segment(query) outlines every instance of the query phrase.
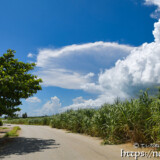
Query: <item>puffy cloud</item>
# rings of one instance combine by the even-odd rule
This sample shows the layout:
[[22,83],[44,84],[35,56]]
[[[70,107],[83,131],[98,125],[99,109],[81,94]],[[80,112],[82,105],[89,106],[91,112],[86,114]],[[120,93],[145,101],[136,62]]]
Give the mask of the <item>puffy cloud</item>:
[[[108,43],[105,44],[104,42],[90,44],[92,47],[88,50],[96,50],[96,54],[87,52],[88,48],[82,45],[82,50],[78,44],[78,50],[74,45],[73,50],[75,51],[75,47],[78,51],[77,52],[69,52],[71,46],[59,50],[59,53],[54,51],[50,52],[49,57],[51,58],[41,61],[44,62],[40,64],[41,60],[37,61],[42,68],[40,72],[41,74],[46,75],[46,80],[48,85],[52,85],[59,86],[64,88],[77,89],[82,89],[85,91],[98,94],[99,96],[94,100],[90,99],[85,101],[83,98],[79,98],[76,100],[83,100],[78,102],[64,108],[61,110],[82,108],[91,107],[97,107],[101,105],[106,102],[108,103],[112,103],[116,97],[120,97],[122,99],[128,98],[136,93],[141,89],[151,88],[156,85],[160,85],[160,37],[159,39],[160,31],[160,21],[154,24],[155,28],[153,32],[155,39],[155,41],[151,43],[145,43],[138,47],[132,47],[116,44],[109,43],[109,47],[108,49]],[[65,65],[59,65],[59,62],[64,61],[68,57],[73,61],[77,58],[81,59],[84,55],[85,63],[89,63],[88,58],[88,54],[94,57],[91,62],[91,66],[93,64],[95,65],[88,69],[86,66],[85,70],[80,64],[76,69],[70,60],[69,66]],[[103,45],[107,45],[106,52],[100,52],[99,48],[99,44]],[[112,67],[109,67],[108,62],[108,58],[113,60],[114,59]],[[103,60],[99,60],[96,64],[92,63],[95,57],[96,61],[100,56]],[[105,67],[105,70],[100,71],[100,64],[103,63],[103,70]],[[61,61],[57,62],[53,59],[60,57]],[[90,68],[97,66],[96,71],[95,71]],[[112,58],[116,55],[119,55],[117,59]],[[47,71],[45,71],[45,67],[49,67]],[[94,48],[96,44],[98,51]],[[121,50],[120,54],[118,54],[118,50]],[[74,68],[69,69],[70,65]],[[107,51],[110,48],[112,52]],[[123,59],[121,55],[126,56]],[[75,57],[70,56],[72,55],[76,55]],[[54,63],[52,66],[52,59]],[[95,72],[99,70],[99,73]],[[82,57],[79,57],[80,54]],[[87,71],[85,74],[86,69]]]
[[158,22],[154,24],[155,30],[154,28],[153,34],[155,38],[155,42],[160,43],[160,19],[159,22]]
[[125,93],[121,91],[120,90],[117,94],[116,90],[112,89],[114,90],[109,90],[108,92],[104,92],[104,93],[98,96],[98,98],[94,99],[85,100],[82,98],[83,101],[80,101],[79,104],[77,100],[77,103],[74,103],[68,106],[64,107],[60,109],[60,112],[62,112],[72,109],[74,110],[88,108],[97,108],[104,104],[105,103],[113,103],[117,97],[122,99],[129,98],[129,97],[130,96]]
[[29,58],[33,58],[34,55],[32,53],[28,53],[27,57]]
[[86,101],[82,98],[84,97],[79,96],[81,97],[78,97],[74,99],[73,100],[73,104],[85,103],[84,102]]
[[[116,99],[114,98],[118,97],[113,94],[108,92],[109,93],[105,93],[102,95],[98,96],[98,98],[94,100],[92,99],[86,100],[85,101],[82,97],[83,101],[81,101],[78,103],[74,103],[71,105],[64,107],[60,109],[60,112],[63,112],[71,109],[76,110],[82,108],[80,109],[89,108],[97,108],[101,106],[102,104],[107,103],[111,103]],[[121,99],[122,97],[125,98],[126,98],[127,95],[121,95]]]
[[146,4],[150,5],[154,5],[153,4],[158,6],[159,8],[160,6],[160,1],[158,0],[145,0]]
[[30,97],[26,99],[27,102],[32,103],[38,103],[42,101],[37,97]]
[[51,97],[50,101],[46,102],[41,109],[40,109],[36,111],[37,113],[37,115],[45,116],[46,115],[52,115],[58,113],[61,106],[61,105],[60,101],[58,97],[54,96],[55,97]]
[[145,0],[145,4],[148,5],[153,5],[157,6],[157,8],[154,12],[154,13],[151,14],[151,17],[154,18],[159,19],[160,17],[160,1],[158,0]]
[[83,103],[73,104],[64,108],[63,107],[63,111],[69,109],[96,107],[100,106],[104,103],[112,103],[116,97],[120,97],[122,99],[128,98],[135,95],[135,93],[138,93],[140,89],[152,88],[155,86],[160,84],[160,35],[160,19],[159,22],[155,23],[155,28],[153,32],[155,38],[155,42],[149,43],[145,43],[142,45],[133,49],[131,52],[131,54],[127,56],[124,60],[118,60],[115,64],[115,66],[100,73],[98,79],[98,83],[96,84],[94,83],[86,85],[84,88],[88,88],[90,90],[97,90],[101,91],[100,94],[97,99],[93,100],[92,99],[86,100]]
[[44,80],[44,85],[49,86],[56,86],[69,89],[83,89],[86,84],[95,82],[97,80],[100,70],[103,70],[109,67],[114,65],[114,64],[118,59],[122,59],[126,57],[134,47],[133,47],[126,45],[121,45],[117,43],[101,42],[96,42],[94,43],[90,43],[78,45],[73,45],[67,46],[63,48],[57,49],[44,49],[40,50],[38,55],[37,58],[37,66],[39,67],[39,71],[38,73],[41,78],[42,76],[43,82]]
[[100,85],[99,84],[91,83],[85,83],[87,84],[83,84],[81,87],[81,89],[82,89],[87,92],[90,93],[94,93],[101,94],[105,92],[104,88]]
[[125,58],[127,59],[123,60],[118,60],[113,68],[109,69],[106,69],[104,73],[102,73],[99,77],[99,82],[102,87],[103,85],[103,88],[110,89],[110,88],[115,89],[126,91],[131,87],[142,86],[152,86],[153,84],[158,85],[160,82],[160,43],[158,35],[160,35],[160,29],[159,31],[160,25],[160,21],[156,23],[155,24],[155,30],[153,31],[155,38],[155,42],[149,43],[151,44],[144,43],[143,45],[132,50],[130,55]]
[[[52,86],[56,86],[71,89],[82,89],[85,91],[98,94],[98,98],[94,100],[92,99],[86,100],[81,97],[77,97],[77,98],[73,100],[73,104],[65,107],[59,110],[64,111],[70,109],[87,108],[98,107],[105,103],[112,103],[116,97],[120,97],[122,99],[128,98],[135,95],[141,89],[151,88],[155,86],[160,84],[160,21],[154,24],[154,29],[153,33],[155,40],[151,43],[145,43],[138,47],[133,47],[126,45],[121,45],[117,43],[103,42],[99,42],[77,45],[73,45],[58,49],[46,49],[40,50],[37,59],[37,64],[40,68],[39,72],[40,76],[44,79],[46,85]],[[152,4],[157,5],[157,9],[155,13],[160,11],[160,0],[145,0],[146,4],[150,5]]]

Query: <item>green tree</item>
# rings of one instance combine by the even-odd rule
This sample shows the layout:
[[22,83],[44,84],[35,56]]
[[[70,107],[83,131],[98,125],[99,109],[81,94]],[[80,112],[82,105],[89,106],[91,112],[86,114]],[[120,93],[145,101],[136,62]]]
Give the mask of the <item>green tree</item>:
[[27,118],[27,116],[28,118],[27,113],[23,113],[25,114],[22,114],[22,118]]
[[15,51],[14,50],[8,49],[6,54],[5,52],[1,58],[0,56],[0,116],[4,114],[6,115],[13,116],[16,111],[20,111],[20,109],[18,106],[22,104],[21,99],[24,98],[26,99],[36,93],[37,93],[37,91],[42,89],[40,85],[40,84],[43,81],[35,75],[28,73],[29,71],[34,69],[35,65],[35,63],[26,63],[19,61],[17,60],[19,59],[14,59],[14,55]]

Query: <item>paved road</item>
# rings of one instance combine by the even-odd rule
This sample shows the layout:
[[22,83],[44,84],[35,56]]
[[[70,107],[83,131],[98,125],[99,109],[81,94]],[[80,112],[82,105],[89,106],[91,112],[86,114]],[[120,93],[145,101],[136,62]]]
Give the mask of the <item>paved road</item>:
[[121,147],[120,146],[110,145],[104,146],[100,144],[101,141],[96,138],[91,137],[78,134],[68,133],[66,131],[62,130],[54,129],[47,126],[38,126],[20,125],[21,129],[20,135],[17,139],[16,137],[12,142],[7,143],[4,148],[1,148],[0,155],[0,159],[9,160],[119,160],[121,159],[120,154]]

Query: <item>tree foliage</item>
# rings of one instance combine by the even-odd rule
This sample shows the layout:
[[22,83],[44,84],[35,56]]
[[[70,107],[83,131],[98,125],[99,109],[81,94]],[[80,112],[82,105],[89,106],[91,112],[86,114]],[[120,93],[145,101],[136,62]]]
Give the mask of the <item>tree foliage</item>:
[[27,118],[27,116],[28,118],[27,113],[23,113],[25,114],[22,114],[22,118]]
[[19,59],[14,59],[14,55],[15,51],[10,49],[8,49],[6,54],[5,52],[1,58],[0,56],[0,116],[3,114],[11,116],[17,111],[20,111],[20,108],[18,106],[22,104],[21,99],[24,98],[26,99],[36,93],[37,93],[37,91],[42,89],[40,85],[40,83],[43,81],[35,75],[28,73],[29,71],[34,69],[35,65],[35,63],[26,63],[19,61],[17,60]]

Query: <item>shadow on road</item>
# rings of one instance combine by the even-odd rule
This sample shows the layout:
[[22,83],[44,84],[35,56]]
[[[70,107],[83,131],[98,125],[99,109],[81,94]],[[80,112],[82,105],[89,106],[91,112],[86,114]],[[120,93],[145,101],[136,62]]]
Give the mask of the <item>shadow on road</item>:
[[40,152],[46,149],[54,149],[59,148],[59,144],[57,144],[56,145],[55,140],[51,139],[41,139],[33,138],[29,138],[17,137],[19,138],[15,138],[12,142],[7,142],[9,143],[5,145],[3,149],[0,150],[0,158],[5,158],[3,157],[11,155],[13,154],[18,155],[22,155],[34,152]]

